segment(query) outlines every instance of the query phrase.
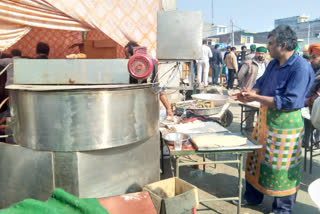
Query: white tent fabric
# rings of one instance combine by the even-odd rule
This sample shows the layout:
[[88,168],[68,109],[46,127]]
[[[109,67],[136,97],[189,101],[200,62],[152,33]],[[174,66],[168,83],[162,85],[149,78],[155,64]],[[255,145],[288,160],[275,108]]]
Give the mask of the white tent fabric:
[[[37,27],[64,30],[81,31],[87,31],[93,29],[98,29],[123,46],[131,39],[146,47],[155,55],[156,45],[156,24],[157,12],[160,8],[160,0],[70,0],[66,1],[62,0],[2,0],[0,3],[0,24],[0,38],[5,38],[0,44],[0,49],[4,50],[11,46],[16,41],[17,41],[30,30],[30,27]],[[12,29],[12,33],[8,33],[8,29]]]

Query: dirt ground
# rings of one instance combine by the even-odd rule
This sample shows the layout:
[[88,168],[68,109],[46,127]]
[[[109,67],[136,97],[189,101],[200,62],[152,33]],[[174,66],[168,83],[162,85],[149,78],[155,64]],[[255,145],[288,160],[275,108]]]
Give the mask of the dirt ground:
[[[237,196],[237,191],[238,185],[236,164],[218,164],[215,169],[213,166],[207,166],[205,173],[203,170],[192,167],[180,167],[180,178],[185,180],[198,187],[200,200],[203,199],[219,197],[232,197]],[[316,206],[312,201],[308,193],[308,187],[310,183],[320,177],[320,155],[313,157],[313,173],[309,175],[309,170],[305,171],[301,168],[302,178],[301,187],[299,191],[293,213],[296,214],[302,214],[300,213],[311,214],[320,213]],[[237,212],[236,205],[234,205],[230,202],[224,201],[218,201],[216,202],[207,202],[201,203],[197,211],[198,214],[232,214]],[[252,214],[271,213],[273,198],[266,195],[262,204],[258,206],[246,206],[241,209],[241,213],[246,214]],[[241,110],[239,105],[231,100],[230,110],[233,114],[233,122],[227,129],[234,133],[240,133],[240,116]],[[165,161],[165,166],[163,178],[172,177],[172,172],[170,169],[170,162],[167,158]],[[230,154],[218,155],[218,160],[230,158]],[[193,160],[202,160],[202,157],[198,156],[189,156]],[[222,90],[224,94],[228,94],[225,88],[219,87],[219,90]],[[310,160],[309,159],[310,155],[308,155],[307,162],[307,169],[309,169]],[[245,185],[245,181],[243,176],[243,185]],[[209,157],[211,160],[213,157]]]

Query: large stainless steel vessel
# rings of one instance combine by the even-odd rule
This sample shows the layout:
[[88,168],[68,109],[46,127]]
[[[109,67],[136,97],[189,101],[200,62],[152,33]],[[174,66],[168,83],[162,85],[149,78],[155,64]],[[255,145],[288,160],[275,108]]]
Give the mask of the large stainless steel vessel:
[[149,84],[132,86],[128,85],[108,86],[51,86],[35,85],[31,86],[23,85],[12,85],[7,88],[10,89],[11,104],[12,124],[15,142],[22,146],[36,150],[53,151],[86,151],[116,147],[133,143],[149,138],[158,132],[158,98]]
[[[62,188],[80,198],[98,198],[140,191],[144,185],[159,180],[159,105],[158,96],[149,84],[133,85],[116,84],[112,82],[101,86],[101,78],[99,80],[97,84],[93,84],[94,80],[90,78],[90,85],[12,85],[7,87],[10,97],[11,125],[16,145],[4,143],[0,143],[0,208],[4,208],[24,199],[31,198],[42,200],[47,200],[54,188]],[[35,69],[41,70],[46,64],[35,59]],[[27,75],[19,79],[20,83],[29,82]],[[68,76],[63,75],[63,84]],[[99,66],[104,63],[109,63],[102,60]],[[32,66],[28,61],[28,69]],[[59,66],[63,66],[63,62],[59,62]],[[83,66],[89,70],[91,66]],[[59,84],[59,78],[54,82]],[[75,76],[75,71],[70,73]],[[19,69],[23,69],[20,63]],[[22,74],[21,70],[16,73]],[[47,78],[44,82],[48,82]]]

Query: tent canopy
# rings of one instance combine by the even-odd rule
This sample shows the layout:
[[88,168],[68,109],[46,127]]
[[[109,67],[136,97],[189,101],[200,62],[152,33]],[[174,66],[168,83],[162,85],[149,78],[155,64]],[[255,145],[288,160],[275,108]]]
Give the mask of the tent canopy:
[[[0,50],[5,50],[12,46],[34,28],[38,28],[62,30],[75,38],[73,41],[75,43],[79,42],[79,36],[71,33],[75,31],[91,31],[93,30],[100,31],[118,43],[123,46],[130,40],[137,41],[140,45],[145,46],[150,50],[152,55],[155,55],[156,45],[156,26],[157,12],[160,8],[160,0],[70,0],[66,1],[62,0],[2,0],[0,3]],[[45,31],[50,33],[50,30]]]

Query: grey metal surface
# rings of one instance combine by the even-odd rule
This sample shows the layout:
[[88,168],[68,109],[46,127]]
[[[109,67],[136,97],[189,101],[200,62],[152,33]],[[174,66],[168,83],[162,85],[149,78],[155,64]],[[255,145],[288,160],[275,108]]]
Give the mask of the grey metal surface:
[[94,197],[98,198],[123,194],[128,193],[141,191],[144,185],[160,180],[160,173],[159,169],[160,163],[160,140],[159,133],[156,133],[155,135],[145,141],[120,147],[104,150],[85,152],[80,152],[77,154],[78,158],[79,186],[79,198],[90,198]]
[[186,11],[159,11],[157,18],[157,58],[161,60],[162,59],[200,59],[202,53],[201,48],[202,42],[203,20],[203,16],[202,12]]
[[47,91],[46,92],[36,91],[17,90],[9,89],[11,103],[12,129],[14,135],[14,139],[19,145],[37,150],[56,151],[85,151],[110,148],[129,144],[140,141],[152,136],[158,131],[159,125],[159,105],[158,96],[150,86],[144,88],[134,88],[125,90],[107,89],[95,89]]
[[128,60],[124,59],[52,59],[48,60],[30,59],[14,59],[14,84],[110,84],[129,83],[129,74],[127,66]]
[[[53,152],[54,161],[53,159],[54,167],[54,176],[55,188],[61,188],[70,193],[78,197],[79,195],[79,186],[78,159],[77,152]],[[95,168],[95,165],[91,167]],[[41,152],[43,151],[38,151]]]
[[37,151],[29,149],[16,145],[0,143],[0,208],[4,208],[25,199],[30,198],[45,201],[50,197],[54,188],[61,188],[74,195],[81,198],[98,198],[119,195],[127,193],[141,191],[142,187],[148,184],[160,180],[160,174],[159,170],[160,162],[160,158],[159,150],[160,144],[159,133],[155,133],[152,137],[140,142],[124,146],[101,150],[86,152],[55,152]]
[[31,198],[39,200],[46,200],[49,198],[54,187],[53,179],[52,154],[51,152],[40,152],[25,148],[15,145],[3,143],[0,143],[0,204],[0,208],[4,208],[27,198]]

